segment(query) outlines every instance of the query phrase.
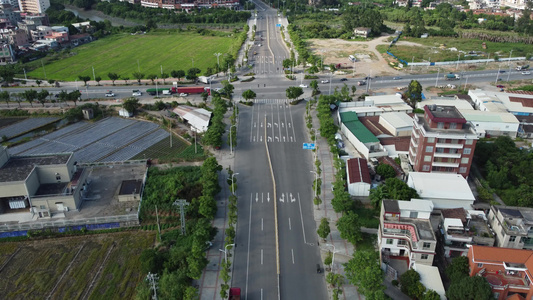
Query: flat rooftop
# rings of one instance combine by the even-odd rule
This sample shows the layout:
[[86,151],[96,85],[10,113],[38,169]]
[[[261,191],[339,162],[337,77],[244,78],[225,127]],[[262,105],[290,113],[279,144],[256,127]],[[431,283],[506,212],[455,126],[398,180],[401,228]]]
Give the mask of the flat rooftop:
[[21,181],[27,178],[35,166],[54,165],[65,164],[67,163],[72,154],[67,154],[48,155],[40,156],[12,157],[0,168],[0,182],[8,182]]
[[129,195],[134,194],[132,193],[139,194],[140,193],[142,184],[142,180],[125,180],[123,181],[122,181],[119,193],[119,195]]

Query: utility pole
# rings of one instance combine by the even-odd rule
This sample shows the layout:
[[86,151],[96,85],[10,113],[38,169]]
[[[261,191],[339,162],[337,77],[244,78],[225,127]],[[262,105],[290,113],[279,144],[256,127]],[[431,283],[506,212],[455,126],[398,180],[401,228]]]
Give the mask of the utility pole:
[[93,76],[93,80],[96,81],[95,74],[94,66],[92,66]]
[[176,199],[178,200],[174,201],[173,206],[179,206],[180,210],[181,227],[182,235],[185,235],[186,231],[185,230],[185,207],[189,205],[189,203],[184,199]]
[[43,60],[41,60],[43,71],[45,79],[47,79],[46,73],[44,65]]
[[146,278],[147,281],[149,282],[150,288],[153,292],[152,298],[153,300],[157,300],[157,282],[159,279],[159,277],[155,274],[149,272]]

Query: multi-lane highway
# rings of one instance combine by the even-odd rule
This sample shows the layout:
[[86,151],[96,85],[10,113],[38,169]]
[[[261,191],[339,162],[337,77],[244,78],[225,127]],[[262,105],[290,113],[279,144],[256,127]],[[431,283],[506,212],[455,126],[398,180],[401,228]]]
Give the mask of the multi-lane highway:
[[[255,73],[261,75],[253,84],[259,84],[258,98],[265,98],[269,100],[259,100],[251,107],[241,106],[239,110],[238,133],[238,150],[235,155],[234,169],[238,174],[238,183],[239,210],[236,237],[236,244],[232,285],[243,289],[245,299],[328,299],[323,273],[317,274],[317,264],[322,265],[318,246],[316,242],[316,226],[313,215],[312,204],[312,176],[310,172],[313,168],[312,152],[302,149],[302,143],[309,142],[304,119],[305,106],[303,104],[294,106],[288,104],[284,96],[286,87],[280,87],[277,83],[285,83],[281,63],[283,58],[290,57],[280,33],[279,20],[276,11],[263,7],[264,10],[258,9],[256,39],[256,44],[249,53],[258,52],[253,59]],[[265,5],[258,2],[260,8]]]

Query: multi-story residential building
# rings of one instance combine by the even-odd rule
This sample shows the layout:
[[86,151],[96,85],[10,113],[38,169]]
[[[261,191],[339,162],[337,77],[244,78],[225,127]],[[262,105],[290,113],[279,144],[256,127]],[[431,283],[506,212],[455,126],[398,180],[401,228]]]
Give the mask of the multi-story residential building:
[[0,38],[4,40],[7,40],[10,45],[15,49],[28,44],[28,37],[25,31],[21,29],[0,29]]
[[442,224],[439,226],[442,237],[445,257],[466,256],[471,245],[476,245],[493,246],[495,241],[494,236],[488,226],[487,219],[483,211],[469,210],[462,208],[457,208],[453,209],[447,209],[441,210]]
[[15,58],[13,50],[10,44],[6,43],[0,43],[0,64],[4,64],[11,63],[15,62]]
[[36,29],[30,31],[31,35],[31,39],[34,41],[40,40],[44,40],[45,38],[45,36],[51,35],[53,31],[52,31],[51,27],[47,26],[36,26]]
[[7,25],[12,26],[16,26],[18,22],[22,21],[21,17],[20,12],[13,9],[18,9],[18,4],[15,8],[10,4],[0,4],[0,19],[2,20],[6,20]]
[[19,5],[20,11],[24,13],[39,14],[44,14],[46,10],[50,7],[50,1],[48,0],[19,0]]
[[477,140],[477,134],[474,127],[469,124],[456,107],[452,106],[436,105],[426,106],[424,108],[424,116],[415,115],[414,120],[414,124],[409,151],[409,162],[415,172],[437,172],[454,173],[459,174],[466,178],[469,173]]
[[532,274],[533,268],[533,251],[529,250],[503,248],[474,245],[468,250],[469,276],[480,276],[485,277],[492,289],[494,298],[499,300],[510,299],[533,299],[533,278]]
[[502,0],[501,2],[501,6],[505,6],[517,9],[524,10],[527,6],[527,2],[532,0]]
[[393,258],[407,259],[409,268],[416,264],[432,265],[435,254],[436,244],[437,242],[429,218],[434,206],[431,201],[414,199],[410,201],[386,200],[382,201],[380,217],[380,226],[378,230],[378,241],[380,252],[380,257],[383,262]]
[[492,206],[488,214],[488,220],[495,234],[496,238],[495,246],[500,247],[523,249],[533,249],[533,209],[524,207],[513,207],[496,205]]

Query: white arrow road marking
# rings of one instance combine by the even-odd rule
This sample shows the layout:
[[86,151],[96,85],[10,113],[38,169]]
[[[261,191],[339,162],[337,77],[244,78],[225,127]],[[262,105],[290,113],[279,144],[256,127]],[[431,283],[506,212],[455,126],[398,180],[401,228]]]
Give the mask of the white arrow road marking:
[[278,124],[278,123],[274,123],[274,124],[277,128]]
[[272,126],[270,122],[267,123],[267,128],[270,128]]
[[275,139],[276,137],[276,141],[279,141],[279,137],[276,136]]
[[280,202],[284,203],[285,199],[284,201],[284,194],[282,193],[281,195]]
[[288,127],[291,128],[291,123],[288,123]]
[[263,127],[263,123],[261,121],[260,125],[261,129]]
[[290,193],[290,199],[291,203],[296,201],[296,200],[292,195],[292,193]]
[[268,137],[268,142],[271,142],[272,140],[272,139],[269,135]]
[[293,141],[293,137],[291,135],[290,139],[291,143]]
[[283,142],[285,142],[285,138],[286,139],[284,135],[283,137]]
[[284,128],[284,123],[282,121],[281,126],[282,124],[282,128]]
[[256,124],[257,125],[254,121],[254,126],[252,127],[256,128]]
[[269,191],[267,194],[267,201],[268,203],[270,199],[269,196]]
[[256,141],[256,137],[254,135],[253,140],[254,143]]

